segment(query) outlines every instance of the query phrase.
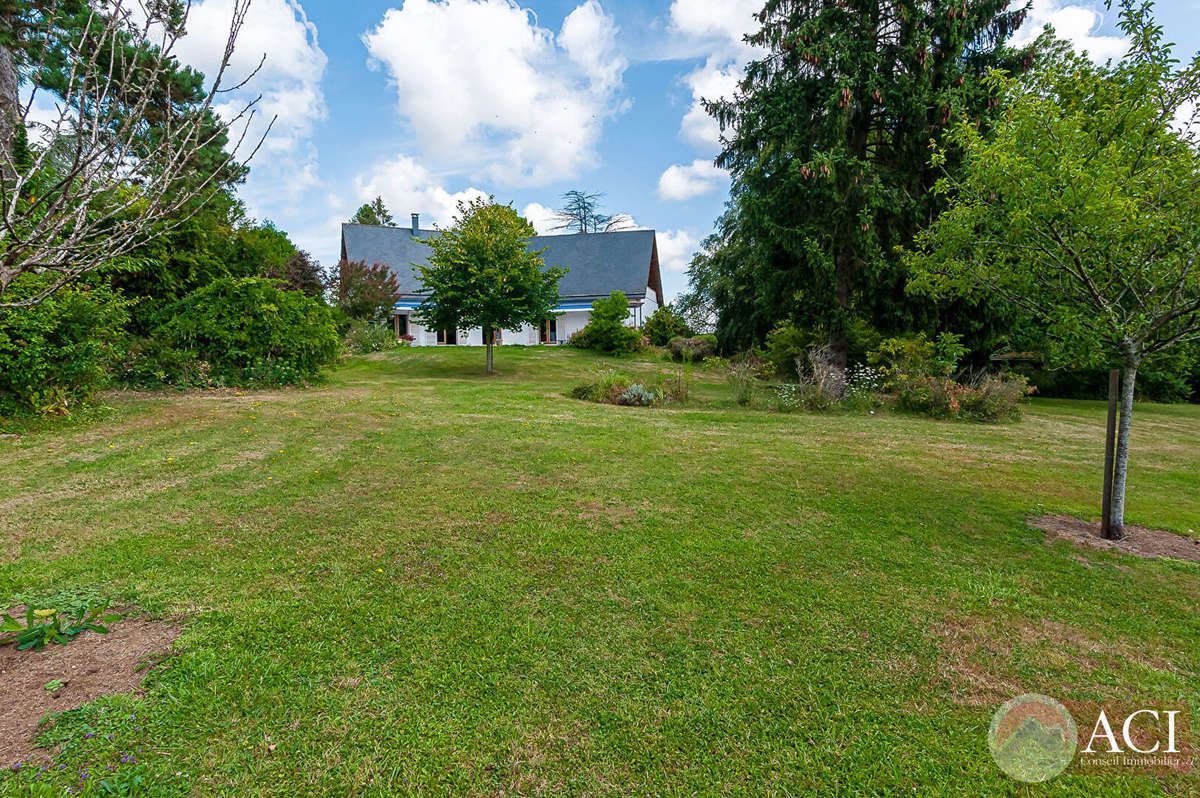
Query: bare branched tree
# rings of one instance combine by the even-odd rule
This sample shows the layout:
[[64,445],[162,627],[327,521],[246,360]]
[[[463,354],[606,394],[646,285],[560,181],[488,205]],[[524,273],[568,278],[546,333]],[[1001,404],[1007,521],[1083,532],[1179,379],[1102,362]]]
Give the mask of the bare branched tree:
[[[38,33],[22,43],[14,19],[1,19],[5,37],[0,55],[0,251],[0,307],[32,306],[83,274],[126,256],[189,219],[212,195],[240,177],[270,130],[269,123],[260,135],[250,135],[259,97],[242,102],[219,118],[216,105],[224,96],[244,88],[263,65],[234,81],[226,76],[251,0],[235,0],[224,50],[206,88],[197,85],[190,93],[177,82],[180,67],[174,51],[184,33],[191,0],[44,0],[30,3]],[[35,111],[38,94],[47,90],[14,69],[14,53],[21,53],[32,74],[51,60],[55,66],[54,112]],[[25,272],[54,275],[42,290],[19,301],[5,302],[5,289]]]
[[555,218],[559,223],[553,230],[558,231],[571,231],[578,233],[612,232],[633,227],[633,219],[627,214],[608,215],[599,211],[599,201],[603,198],[603,194],[572,190],[563,195],[564,206],[555,213]]

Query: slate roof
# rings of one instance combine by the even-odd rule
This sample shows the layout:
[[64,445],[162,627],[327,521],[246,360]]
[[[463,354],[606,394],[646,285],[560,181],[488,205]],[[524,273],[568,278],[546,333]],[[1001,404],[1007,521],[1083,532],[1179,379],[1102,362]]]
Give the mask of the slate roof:
[[[659,306],[663,301],[655,232],[651,229],[602,233],[537,236],[528,240],[530,251],[545,250],[542,256],[548,267],[561,266],[569,269],[560,282],[560,300],[564,303],[588,303],[618,290],[623,291],[631,301],[645,300],[649,284]],[[412,263],[427,265],[430,248],[414,238],[411,227],[383,227],[343,224],[341,256],[348,260],[387,265],[395,275],[406,300],[421,296],[420,280]],[[438,234],[435,230],[420,229],[415,235],[416,239],[425,239]]]

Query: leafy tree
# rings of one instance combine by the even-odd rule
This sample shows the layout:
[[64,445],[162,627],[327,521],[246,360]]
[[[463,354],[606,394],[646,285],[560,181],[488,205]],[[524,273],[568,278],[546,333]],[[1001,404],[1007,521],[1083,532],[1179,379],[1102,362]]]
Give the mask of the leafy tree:
[[554,214],[559,222],[556,231],[572,231],[576,233],[585,233],[608,232],[632,227],[632,219],[626,214],[608,215],[599,211],[599,201],[605,196],[600,193],[591,193],[573,189],[562,196],[565,205]]
[[1200,99],[1200,58],[1180,69],[1146,6],[1127,0],[1122,5],[1120,26],[1134,44],[1122,62],[1101,67],[1073,53],[1065,42],[1053,46],[1027,81],[994,72],[988,80],[1006,110],[988,136],[964,119],[932,159],[937,167],[947,162],[950,146],[963,153],[962,169],[938,182],[938,190],[951,205],[917,241],[922,251],[914,257],[914,288],[935,291],[985,291],[1025,308],[1047,331],[1047,357],[1067,365],[1124,368],[1110,525],[1114,535],[1121,536],[1133,400],[1138,370],[1146,360],[1200,338],[1200,156],[1194,123],[1182,132],[1173,126],[1177,112]]
[[323,296],[325,289],[323,275],[319,264],[308,252],[298,251],[289,258],[282,269],[268,271],[264,276],[282,281],[282,286],[287,290],[299,291],[310,297],[319,298]]
[[[87,272],[137,259],[139,250],[185,223],[215,194],[246,175],[245,162],[234,157],[244,142],[251,157],[260,143],[244,136],[257,99],[217,116],[214,102],[230,90],[227,67],[244,19],[246,0],[234,0],[227,42],[211,81],[169,55],[185,30],[189,6],[181,0],[157,0],[139,5],[145,21],[124,5],[66,0],[0,1],[0,222],[0,305],[33,305]],[[58,275],[37,294],[10,301],[3,294],[19,274],[31,273]],[[55,109],[50,115],[32,115],[33,97],[23,102],[18,93],[23,87],[55,95]],[[243,127],[231,152],[226,152],[231,127]]]
[[687,337],[692,335],[692,331],[683,319],[674,310],[671,305],[664,305],[656,310],[643,325],[643,332],[653,345],[660,346],[666,346],[672,338],[682,336]]
[[363,204],[356,212],[350,221],[355,224],[392,227],[396,225],[393,217],[385,205],[381,197],[377,197],[370,202]]
[[395,276],[387,266],[382,264],[367,265],[364,261],[351,261],[342,259],[329,275],[327,282],[327,290],[337,308],[348,318],[368,322],[376,322],[385,319],[402,294]]
[[494,331],[517,328],[526,323],[536,325],[549,318],[558,299],[558,283],[567,270],[558,267],[546,268],[540,251],[530,251],[526,240],[535,234],[534,228],[510,206],[496,204],[493,198],[459,204],[453,227],[424,242],[432,249],[429,265],[419,267],[423,289],[430,296],[416,314],[423,324],[434,329],[482,328],[487,348],[487,374],[493,374]]
[[[216,194],[199,210],[168,232],[136,250],[120,264],[109,265],[104,271],[112,286],[138,302],[133,309],[130,331],[143,336],[164,319],[158,317],[163,308],[217,279],[224,277],[272,277],[291,281],[290,262],[299,253],[288,237],[269,222],[256,223],[245,218],[243,206],[228,190]],[[311,277],[306,290],[311,294]]]
[[937,176],[928,165],[928,148],[960,114],[978,120],[988,117],[990,99],[981,87],[981,78],[991,66],[1019,69],[1027,55],[1011,51],[1003,44],[1024,18],[1025,10],[1007,11],[1008,0],[767,0],[758,18],[761,28],[747,39],[768,53],[750,65],[734,99],[707,103],[725,135],[718,165],[730,170],[733,179],[729,209],[692,272],[692,291],[707,292],[719,315],[717,331],[724,349],[754,345],[782,319],[826,332],[837,364],[844,367],[849,348],[848,331],[857,316],[886,331],[932,326],[934,310],[904,296],[905,274],[902,259],[896,253],[934,213],[937,205],[929,191]]
[[270,221],[242,223],[233,233],[227,265],[230,276],[249,276],[280,277],[286,272],[288,263],[299,252],[286,233],[280,230]]

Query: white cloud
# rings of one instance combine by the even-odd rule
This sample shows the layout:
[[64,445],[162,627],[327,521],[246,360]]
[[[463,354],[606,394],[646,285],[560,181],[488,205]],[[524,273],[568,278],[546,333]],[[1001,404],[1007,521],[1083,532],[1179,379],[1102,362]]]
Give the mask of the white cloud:
[[764,0],[674,0],[670,8],[671,25],[676,30],[687,35],[700,38],[707,37],[733,41],[739,44],[744,36],[754,32],[757,24],[755,17],[762,8]]
[[670,9],[670,25],[673,32],[691,43],[694,49],[705,57],[705,63],[684,77],[683,82],[692,92],[692,103],[681,123],[680,132],[682,138],[704,152],[714,152],[719,146],[720,128],[703,107],[702,100],[730,99],[744,74],[745,65],[761,54],[760,50],[746,43],[743,37],[757,30],[756,15],[762,7],[762,0],[675,0]]
[[385,70],[395,88],[398,112],[412,124],[423,149],[433,158],[507,185],[538,185],[574,176],[595,162],[594,150],[605,119],[622,109],[617,97],[627,63],[615,51],[617,28],[595,0],[588,0],[569,14],[556,41],[553,32],[538,25],[532,13],[511,0],[406,0],[401,9],[389,9],[376,27],[363,36],[373,67]]
[[[249,147],[256,143],[273,117],[276,121],[252,165],[250,178],[240,192],[255,213],[267,207],[277,211],[279,199],[291,204],[304,200],[307,191],[319,183],[317,152],[311,140],[315,125],[327,116],[321,84],[328,58],[319,46],[316,26],[309,21],[302,6],[295,0],[253,0],[222,83],[228,88],[250,76],[266,55],[265,63],[243,89],[217,97],[216,111],[228,120],[241,110],[247,100],[261,94],[256,120],[246,138]],[[192,3],[187,20],[187,35],[177,43],[175,53],[182,62],[202,71],[210,82],[214,79],[225,49],[234,5],[233,0],[201,0]]]
[[555,210],[534,201],[526,206],[522,214],[534,227],[539,235],[549,235],[560,231],[554,229],[560,224]]
[[1028,44],[1039,36],[1046,25],[1053,26],[1058,37],[1070,41],[1077,52],[1087,52],[1095,61],[1103,62],[1110,58],[1121,58],[1129,47],[1129,41],[1120,36],[1096,35],[1103,19],[1103,12],[1098,8],[1099,2],[1072,3],[1061,0],[1034,0],[1026,20],[1013,36],[1012,43],[1017,46]]
[[716,120],[704,109],[701,99],[715,100],[732,98],[742,77],[743,65],[730,62],[722,64],[719,59],[710,59],[705,65],[685,77],[684,82],[692,89],[693,103],[681,122],[681,133],[684,139],[703,150],[710,151],[717,149],[720,144],[720,130]]
[[611,17],[605,14],[597,0],[589,0],[570,13],[565,20],[557,42],[567,53],[571,60],[580,66],[588,77],[593,89],[599,93],[609,92],[621,87],[624,72],[628,65],[627,60],[616,54],[618,29]]
[[694,255],[698,251],[700,242],[688,232],[683,230],[661,232],[657,234],[657,240],[660,266],[669,273],[681,273],[686,272]]
[[486,199],[489,194],[473,186],[457,192],[449,192],[429,170],[408,156],[398,156],[389,160],[376,164],[355,179],[355,193],[360,203],[380,196],[399,224],[408,224],[411,213],[421,213],[421,227],[426,228],[436,225],[447,226],[452,223],[459,202],[469,202],[476,199]]
[[727,176],[725,171],[717,167],[709,160],[698,159],[689,165],[672,165],[660,177],[657,193],[663,200],[684,201],[708,193],[718,188]]

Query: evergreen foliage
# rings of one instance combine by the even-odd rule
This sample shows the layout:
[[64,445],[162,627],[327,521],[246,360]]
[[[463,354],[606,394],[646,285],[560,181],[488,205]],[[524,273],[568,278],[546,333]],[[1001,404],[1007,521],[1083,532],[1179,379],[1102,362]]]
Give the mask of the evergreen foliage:
[[1025,10],[1008,11],[1009,0],[768,0],[759,16],[760,29],[747,39],[768,53],[750,66],[735,98],[707,104],[726,135],[718,161],[733,177],[729,208],[692,268],[690,306],[709,304],[718,315],[716,332],[725,350],[758,345],[774,326],[785,319],[828,336],[835,358],[844,367],[849,348],[849,329],[863,321],[885,333],[940,326],[986,338],[993,332],[989,314],[913,301],[904,294],[906,271],[896,248],[910,243],[917,230],[936,214],[938,202],[930,190],[937,176],[928,159],[930,141],[942,141],[947,128],[960,116],[985,122],[994,111],[980,80],[992,67],[1021,71],[1032,55],[1008,49],[1004,43],[1024,18]]

